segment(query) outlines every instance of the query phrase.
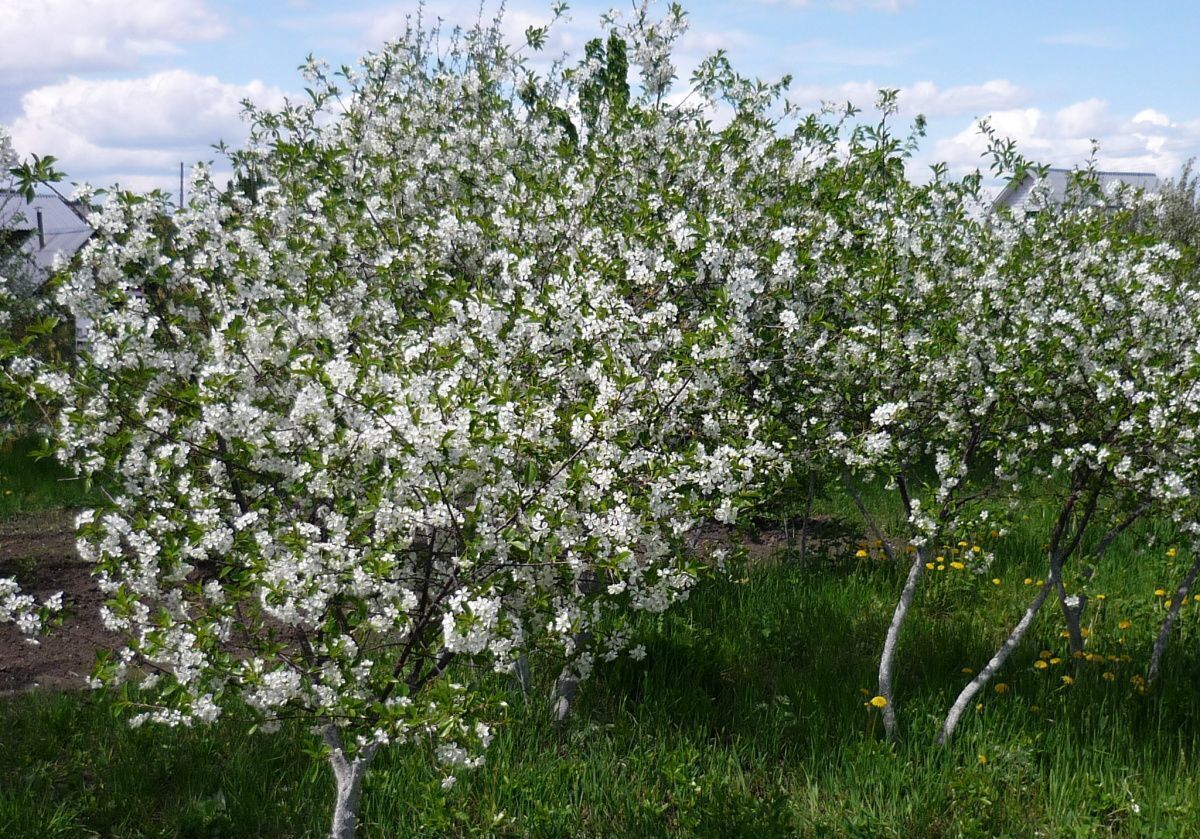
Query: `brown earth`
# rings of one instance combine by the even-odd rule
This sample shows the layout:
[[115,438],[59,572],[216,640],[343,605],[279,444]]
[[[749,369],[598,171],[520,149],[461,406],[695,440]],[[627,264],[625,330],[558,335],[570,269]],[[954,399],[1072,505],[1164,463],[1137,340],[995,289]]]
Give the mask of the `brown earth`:
[[0,521],[0,576],[15,577],[24,591],[41,599],[62,590],[67,609],[64,621],[36,645],[29,644],[12,625],[0,626],[0,696],[37,687],[64,689],[82,687],[94,663],[96,651],[112,644],[114,636],[106,632],[99,618],[99,609],[104,599],[90,573],[90,567],[77,556],[74,541],[74,512],[58,510],[17,516]]
[[[113,647],[117,637],[105,630],[98,614],[104,598],[90,572],[90,566],[78,557],[73,537],[74,512],[58,510],[0,519],[0,577],[15,577],[24,591],[42,599],[62,590],[67,607],[64,621],[35,645],[28,643],[12,625],[0,626],[0,696],[37,688],[69,689],[83,687],[99,650]],[[795,559],[800,539],[798,521],[786,530],[775,521],[762,521],[742,531],[714,524],[701,529],[694,544],[702,553],[740,543],[748,561],[757,565],[781,561],[789,554]],[[826,516],[812,516],[807,537],[807,562],[824,561],[852,555],[856,545],[865,543],[841,522]]]

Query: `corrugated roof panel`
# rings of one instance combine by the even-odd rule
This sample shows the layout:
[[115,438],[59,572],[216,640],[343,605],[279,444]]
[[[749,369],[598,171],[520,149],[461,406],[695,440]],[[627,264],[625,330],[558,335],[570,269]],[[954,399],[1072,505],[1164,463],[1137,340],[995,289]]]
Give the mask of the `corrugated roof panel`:
[[[11,228],[33,231],[32,235],[25,240],[22,249],[44,277],[50,273],[55,258],[59,253],[68,258],[81,248],[94,232],[86,221],[59,196],[52,194],[37,194],[29,204],[20,194],[9,191],[0,191],[0,228]],[[40,242],[37,234],[39,209],[41,213],[43,236]]]

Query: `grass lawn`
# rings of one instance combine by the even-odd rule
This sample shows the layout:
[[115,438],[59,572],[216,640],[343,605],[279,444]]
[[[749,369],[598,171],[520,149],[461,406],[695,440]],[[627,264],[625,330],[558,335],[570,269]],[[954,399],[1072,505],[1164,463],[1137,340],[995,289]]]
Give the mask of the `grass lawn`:
[[[1166,558],[1166,536],[1145,529],[1122,536],[1089,582],[1088,649],[1103,661],[1071,661],[1056,611],[1048,607],[1000,677],[1007,691],[988,689],[948,750],[933,747],[937,726],[970,669],[981,667],[1034,592],[1023,580],[1044,574],[1040,548],[1050,515],[1032,506],[1011,534],[986,545],[998,557],[987,575],[935,571],[926,579],[900,653],[898,700],[903,740],[895,745],[881,741],[878,713],[863,704],[873,692],[878,651],[904,572],[884,561],[854,557],[856,545],[817,544],[805,564],[757,563],[699,587],[687,604],[643,626],[647,658],[600,666],[564,730],[556,731],[542,695],[525,700],[502,678],[493,685],[511,704],[482,770],[459,773],[459,785],[447,792],[423,755],[397,747],[381,753],[366,781],[360,836],[674,837],[1195,836],[1200,832],[1200,777],[1191,767],[1200,754],[1198,603],[1186,608],[1159,686],[1143,696],[1131,680],[1143,670],[1162,605],[1153,589],[1172,587],[1182,558]],[[244,719],[196,730],[130,729],[114,716],[111,701],[94,694],[32,693],[0,701],[0,837],[151,836],[169,837],[322,836],[327,829],[333,787],[327,765],[310,753],[316,741],[300,728],[246,737]],[[835,493],[818,510],[862,533],[849,501]],[[884,522],[895,519],[878,492],[867,497]],[[1043,649],[1062,661],[1034,668]]]
[[0,521],[16,514],[59,508],[77,507],[87,504],[92,494],[81,481],[75,478],[50,457],[36,458],[32,455],[40,449],[39,440],[27,437],[15,440],[0,440]]

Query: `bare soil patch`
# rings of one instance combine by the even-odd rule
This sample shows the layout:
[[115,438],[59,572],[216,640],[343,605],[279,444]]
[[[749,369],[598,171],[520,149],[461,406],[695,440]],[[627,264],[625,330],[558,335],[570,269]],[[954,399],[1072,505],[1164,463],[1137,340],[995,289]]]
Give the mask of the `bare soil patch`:
[[[0,696],[36,688],[71,689],[83,687],[93,665],[97,651],[115,646],[119,637],[106,631],[98,614],[104,598],[90,572],[90,566],[79,558],[75,548],[73,511],[55,510],[0,519],[0,576],[14,576],[25,591],[42,599],[62,590],[68,609],[64,622],[35,645],[26,642],[13,626],[0,626]],[[777,521],[761,520],[742,530],[714,524],[701,529],[695,545],[703,553],[740,544],[751,564],[765,564],[796,559],[800,538],[800,521],[783,528]],[[853,530],[837,519],[817,515],[810,520],[806,536],[808,562],[825,561],[853,554],[853,546],[862,541]]]
[[41,687],[62,689],[83,687],[94,662],[97,650],[111,646],[116,638],[105,630],[99,616],[99,609],[105,599],[90,573],[90,566],[79,558],[75,548],[73,511],[55,510],[0,519],[0,576],[14,576],[25,591],[42,599],[62,590],[68,611],[64,622],[49,635],[41,637],[37,645],[30,644],[11,626],[0,626],[0,695]]

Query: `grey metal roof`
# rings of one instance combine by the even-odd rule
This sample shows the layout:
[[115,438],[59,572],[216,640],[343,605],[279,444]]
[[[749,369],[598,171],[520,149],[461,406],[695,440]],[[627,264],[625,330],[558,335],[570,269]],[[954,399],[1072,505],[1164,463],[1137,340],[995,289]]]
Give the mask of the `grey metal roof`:
[[[46,279],[51,272],[55,256],[61,253],[67,259],[81,248],[92,235],[93,229],[78,211],[56,194],[37,194],[29,204],[20,194],[6,190],[0,190],[0,229],[12,229],[30,231],[21,248],[36,268],[39,282]],[[39,241],[37,220],[39,209],[41,213],[43,236]]]
[[[1096,171],[1094,174],[1100,187],[1106,191],[1119,184],[1123,184],[1133,188],[1154,192],[1159,188],[1159,179],[1156,174],[1143,172],[1105,171]],[[1020,182],[1007,184],[993,202],[993,209],[1003,206],[1011,207],[1022,206],[1028,202],[1030,195],[1038,181],[1036,174],[1030,172]],[[1051,168],[1046,172],[1045,180],[1049,190],[1048,201],[1055,206],[1064,203],[1071,174],[1080,170],[1060,168]]]

